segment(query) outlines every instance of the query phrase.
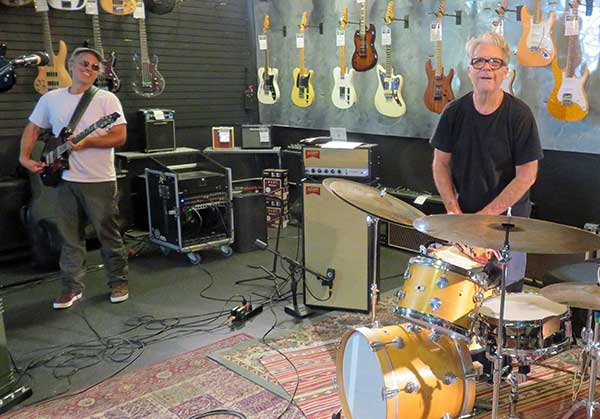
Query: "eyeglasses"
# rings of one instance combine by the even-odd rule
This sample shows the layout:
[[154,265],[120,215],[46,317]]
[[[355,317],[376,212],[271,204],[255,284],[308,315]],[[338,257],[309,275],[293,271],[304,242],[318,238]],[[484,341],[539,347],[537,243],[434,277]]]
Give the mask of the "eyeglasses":
[[489,63],[491,70],[497,70],[504,66],[505,64],[503,60],[499,58],[495,58],[493,57],[488,59],[480,57],[481,58],[475,58],[471,59],[470,65],[475,69],[479,70],[483,69],[486,63]]
[[81,65],[85,68],[90,68],[94,71],[99,71],[100,69],[100,65],[95,63],[93,64],[86,60],[83,60],[78,63]]

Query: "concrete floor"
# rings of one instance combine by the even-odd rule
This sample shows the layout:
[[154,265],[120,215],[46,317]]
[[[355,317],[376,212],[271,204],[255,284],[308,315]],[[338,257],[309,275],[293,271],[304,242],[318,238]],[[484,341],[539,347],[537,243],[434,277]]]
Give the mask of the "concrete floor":
[[[84,298],[71,309],[56,311],[51,308],[51,302],[60,290],[60,282],[55,277],[22,287],[5,289],[0,294],[4,302],[8,348],[19,368],[63,351],[66,346],[78,342],[97,341],[96,333],[103,337],[113,336],[129,328],[144,316],[152,316],[156,319],[174,318],[228,310],[237,304],[207,299],[199,294],[222,299],[239,298],[236,294],[257,300],[254,291],[266,296],[273,292],[272,284],[266,280],[242,285],[235,285],[235,281],[260,275],[260,271],[247,267],[253,265],[272,266],[273,256],[264,250],[234,255],[228,259],[215,251],[203,252],[203,263],[194,267],[184,255],[174,253],[166,256],[151,246],[145,251],[130,260],[130,300],[120,304],[110,304],[103,269],[98,269],[88,273]],[[103,380],[126,366],[125,371],[133,370],[216,341],[241,331],[259,338],[274,325],[275,319],[267,304],[263,312],[235,331],[226,325],[219,327],[224,318],[196,328],[197,332],[178,336],[171,333],[171,338],[146,345],[142,351],[136,350],[132,357],[142,354],[132,364],[127,365],[131,358],[120,363],[101,358],[96,365],[81,370],[66,378],[56,378],[56,374],[72,373],[71,369],[56,369],[46,364],[29,370],[19,383],[32,387],[33,396],[20,406],[28,405],[65,392],[74,392]],[[410,255],[387,248],[381,248],[381,290],[385,292],[397,287]],[[4,264],[0,269],[0,284],[14,283],[41,276],[27,267],[26,262]],[[280,250],[288,256],[296,256],[298,241],[298,228],[291,226],[283,229]],[[290,328],[296,321],[282,310],[290,300],[272,303],[278,322],[274,333]],[[98,250],[88,254],[88,266],[101,263]],[[138,329],[126,336],[149,335],[152,331]],[[272,238],[269,246],[275,246]],[[97,359],[88,359],[92,364]]]

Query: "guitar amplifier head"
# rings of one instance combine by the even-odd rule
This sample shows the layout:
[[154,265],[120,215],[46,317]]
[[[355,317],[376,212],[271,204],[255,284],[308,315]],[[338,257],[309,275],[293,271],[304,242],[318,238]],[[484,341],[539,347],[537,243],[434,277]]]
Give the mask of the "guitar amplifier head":
[[270,129],[270,125],[242,125],[242,149],[271,149],[272,145]]
[[145,152],[166,151],[176,149],[175,124],[175,111],[163,109],[140,109],[138,112],[138,119],[140,127],[142,146],[142,150]]

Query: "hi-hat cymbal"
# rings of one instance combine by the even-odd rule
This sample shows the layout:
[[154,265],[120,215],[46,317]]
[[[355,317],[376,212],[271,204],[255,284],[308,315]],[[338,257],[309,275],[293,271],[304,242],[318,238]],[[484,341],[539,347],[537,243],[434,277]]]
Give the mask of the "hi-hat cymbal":
[[581,253],[592,250],[600,249],[600,236],[574,227],[529,218],[471,214],[447,214],[443,215],[433,215],[415,220],[413,224],[417,230],[426,234],[449,241],[465,243],[472,246],[494,249],[502,249],[505,241],[506,225],[510,226],[509,244],[511,250],[532,253],[558,254],[569,253]]
[[570,282],[568,283],[563,283],[550,285],[545,287],[540,290],[540,294],[549,299],[555,302],[567,305],[571,307],[593,310],[600,310],[600,286],[593,284],[586,284]]
[[415,219],[426,216],[425,214],[403,201],[373,187],[349,180],[336,178],[328,178],[323,181],[323,185],[334,194],[349,204],[360,210],[377,217],[398,224],[411,225]]

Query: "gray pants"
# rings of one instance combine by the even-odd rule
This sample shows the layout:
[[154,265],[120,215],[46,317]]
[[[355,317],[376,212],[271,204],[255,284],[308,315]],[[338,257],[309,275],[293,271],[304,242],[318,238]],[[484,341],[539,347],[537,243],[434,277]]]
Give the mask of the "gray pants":
[[86,249],[85,245],[84,228],[86,224],[86,217],[93,226],[101,245],[101,253],[108,276],[108,286],[116,285],[127,281],[128,267],[127,252],[118,228],[117,182],[84,183],[64,181],[58,186],[59,209],[58,214],[60,231],[64,241],[60,257],[60,265],[63,283],[63,291],[83,291],[84,287],[83,278],[86,272],[85,263]]

